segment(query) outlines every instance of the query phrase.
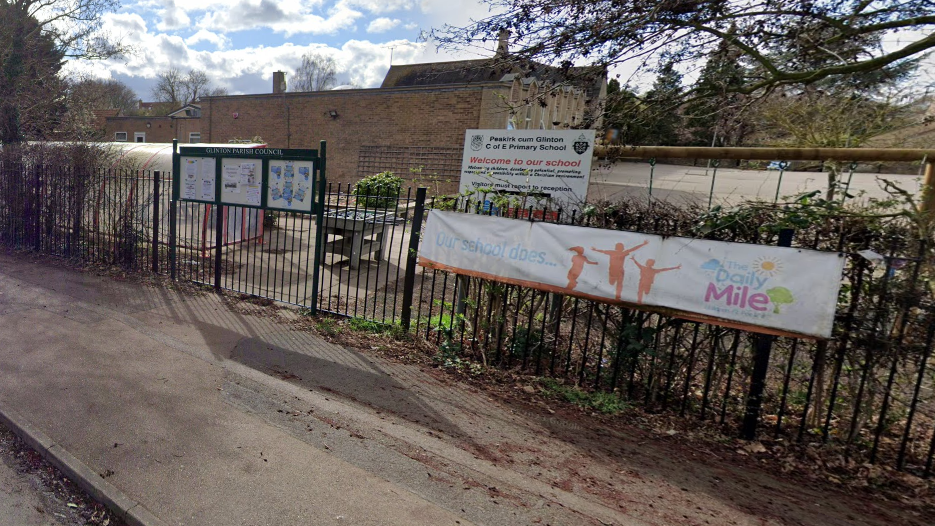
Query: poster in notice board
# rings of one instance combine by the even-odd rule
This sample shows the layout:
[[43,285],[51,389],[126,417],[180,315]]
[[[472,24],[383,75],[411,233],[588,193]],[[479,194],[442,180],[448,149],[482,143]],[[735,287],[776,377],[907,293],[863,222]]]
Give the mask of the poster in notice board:
[[270,209],[307,213],[311,212],[314,199],[314,164],[310,161],[272,160],[269,163],[266,207]]
[[228,205],[249,206],[257,207],[261,206],[262,186],[262,159],[246,159],[224,158],[221,162],[221,202]]
[[214,158],[181,157],[182,178],[181,187],[181,198],[185,200],[214,203],[216,199],[216,163]]

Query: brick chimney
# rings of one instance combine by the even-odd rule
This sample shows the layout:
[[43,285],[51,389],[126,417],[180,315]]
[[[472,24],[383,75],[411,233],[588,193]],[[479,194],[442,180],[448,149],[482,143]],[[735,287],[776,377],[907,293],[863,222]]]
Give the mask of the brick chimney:
[[273,89],[272,93],[277,94],[286,92],[285,72],[281,71],[277,71],[273,73]]
[[498,36],[498,44],[495,57],[505,57],[509,52],[509,45],[510,31],[506,29],[500,29]]

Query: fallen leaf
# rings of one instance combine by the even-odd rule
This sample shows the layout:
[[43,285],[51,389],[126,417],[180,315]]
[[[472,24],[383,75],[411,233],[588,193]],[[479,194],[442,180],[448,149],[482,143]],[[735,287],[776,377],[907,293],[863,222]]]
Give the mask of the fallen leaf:
[[762,443],[758,442],[752,442],[748,444],[742,449],[748,452],[754,454],[762,453],[766,453],[767,451],[766,447]]

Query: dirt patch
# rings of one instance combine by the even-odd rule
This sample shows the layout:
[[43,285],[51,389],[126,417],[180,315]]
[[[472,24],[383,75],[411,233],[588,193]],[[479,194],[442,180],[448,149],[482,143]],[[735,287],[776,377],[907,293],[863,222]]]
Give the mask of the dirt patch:
[[42,497],[42,509],[37,509],[40,513],[49,514],[62,524],[69,525],[110,526],[125,526],[124,522],[116,517],[105,507],[92,499],[74,483],[32,449],[25,444],[11,431],[0,425],[0,460],[21,474],[26,476]]
[[[291,323],[295,330],[312,330],[330,341],[398,362],[417,365],[435,382],[455,388],[461,387],[500,403],[510,411],[548,432],[544,439],[540,429],[500,426],[498,438],[486,441],[483,436],[457,437],[458,446],[498,465],[504,465],[566,491],[590,495],[604,504],[655,524],[725,524],[745,522],[732,513],[761,517],[765,522],[780,524],[926,524],[925,517],[935,511],[935,493],[931,482],[883,467],[858,466],[844,460],[840,451],[771,439],[766,432],[760,441],[752,443],[735,439],[736,431],[713,422],[630,409],[610,416],[559,399],[541,386],[537,378],[494,369],[442,364],[437,348],[420,339],[399,338],[399,334],[354,331],[345,319],[322,323],[322,318],[302,318]],[[480,422],[490,419],[489,413],[462,406],[467,421]]]

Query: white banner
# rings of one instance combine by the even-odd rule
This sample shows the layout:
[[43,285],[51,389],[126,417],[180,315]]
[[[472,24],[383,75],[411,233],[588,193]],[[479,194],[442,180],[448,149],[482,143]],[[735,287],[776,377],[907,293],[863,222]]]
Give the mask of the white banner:
[[[476,191],[489,188],[502,193],[512,193],[532,196],[542,201],[524,203],[521,208],[529,207],[572,210],[586,201],[595,135],[595,130],[466,130],[460,184],[460,192]],[[487,211],[492,204],[486,201],[483,206]]]
[[831,335],[844,261],[840,254],[801,249],[660,236],[629,232],[570,226],[433,210],[429,216],[419,249],[419,265],[559,293],[665,312],[689,319],[781,335],[805,335],[826,338]]

